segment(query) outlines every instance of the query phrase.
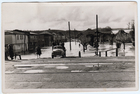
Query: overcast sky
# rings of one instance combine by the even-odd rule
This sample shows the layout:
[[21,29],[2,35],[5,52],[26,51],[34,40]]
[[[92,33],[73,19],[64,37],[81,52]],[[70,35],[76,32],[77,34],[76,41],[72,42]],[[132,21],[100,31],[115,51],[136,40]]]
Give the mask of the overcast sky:
[[71,25],[71,30],[75,29],[78,30],[85,30],[88,28],[92,28],[92,29],[96,27],[95,22],[96,24],[96,20],[95,18],[97,13],[99,22],[99,27],[104,27],[109,26],[112,28],[127,28],[128,26],[127,27],[128,22],[130,22],[135,19],[136,4],[133,2],[130,3],[126,2],[128,3],[121,2],[123,3],[114,3],[108,2],[106,3],[69,3],[71,4],[65,3],[53,4],[41,3],[6,3],[2,5],[2,22],[3,22],[2,26],[3,30],[11,30],[15,29],[26,30],[38,30],[55,29],[68,30],[68,21],[70,21]]

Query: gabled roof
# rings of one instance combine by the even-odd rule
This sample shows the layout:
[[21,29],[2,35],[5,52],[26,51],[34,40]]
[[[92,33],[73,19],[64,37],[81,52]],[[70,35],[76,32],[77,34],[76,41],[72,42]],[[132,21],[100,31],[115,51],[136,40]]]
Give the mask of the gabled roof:
[[48,35],[53,35],[47,31],[44,31],[38,34],[42,34],[43,36],[43,34]]
[[27,32],[19,30],[15,29],[17,30],[8,30],[4,33],[7,35],[9,34],[10,35],[20,34],[19,35],[29,34],[29,32]]

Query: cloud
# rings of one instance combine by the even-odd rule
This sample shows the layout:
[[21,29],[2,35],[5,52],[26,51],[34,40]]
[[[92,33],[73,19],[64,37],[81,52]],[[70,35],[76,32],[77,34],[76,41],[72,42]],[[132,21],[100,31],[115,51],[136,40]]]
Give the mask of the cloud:
[[3,9],[2,13],[3,19],[3,28],[6,29],[14,29],[16,28],[24,30],[29,30],[50,29],[48,28],[55,29],[59,29],[68,30],[68,21],[72,22],[71,23],[71,29],[84,30],[88,28],[95,28],[96,19],[95,18],[98,13],[99,27],[104,27],[109,26],[113,28],[122,28],[127,27],[127,23],[134,19],[135,15],[135,7],[133,4],[129,3],[124,3],[114,4],[116,3],[108,4],[104,3],[90,4],[87,6],[83,4],[83,5],[70,4],[58,5],[50,5],[43,3],[9,3],[3,5]]

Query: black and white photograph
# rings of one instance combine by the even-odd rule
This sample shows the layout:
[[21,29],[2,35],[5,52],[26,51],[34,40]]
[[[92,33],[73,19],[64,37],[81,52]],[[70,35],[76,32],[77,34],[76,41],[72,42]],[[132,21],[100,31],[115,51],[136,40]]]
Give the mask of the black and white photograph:
[[31,92],[35,93],[38,92],[55,92],[59,91],[64,92],[81,91],[124,91],[134,91],[138,90],[138,48],[137,9],[137,2],[60,2],[56,2],[52,3],[46,2],[38,3],[40,2],[29,3],[12,3],[2,3],[2,21],[3,45],[2,78],[2,84],[3,92],[9,93],[14,92],[22,93]]

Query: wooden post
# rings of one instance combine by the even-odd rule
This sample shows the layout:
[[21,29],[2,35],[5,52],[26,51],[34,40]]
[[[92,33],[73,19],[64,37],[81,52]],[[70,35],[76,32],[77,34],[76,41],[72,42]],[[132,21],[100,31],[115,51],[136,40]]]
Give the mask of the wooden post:
[[99,56],[101,57],[101,52],[99,52]]
[[[25,35],[25,30],[23,35],[24,37],[24,55],[25,53],[25,40],[26,36]],[[20,35],[20,37],[21,37],[21,36]]]
[[79,56],[81,59],[81,52],[79,50]]
[[67,39],[66,38],[66,33],[65,36],[65,43]]
[[71,49],[71,39],[70,28],[70,22],[68,22],[69,31],[69,35],[70,45],[70,51]]
[[15,61],[16,59],[17,54],[15,52]]
[[74,29],[75,41],[75,46],[76,44],[76,30]]
[[118,56],[118,48],[116,48],[116,56]]
[[124,47],[123,52],[125,57],[125,42],[123,43]]
[[21,55],[19,55],[20,61],[21,59]]
[[107,51],[105,51],[105,54],[107,58]]

